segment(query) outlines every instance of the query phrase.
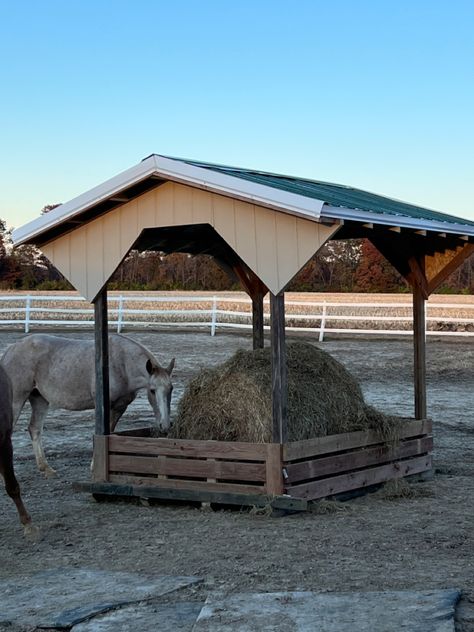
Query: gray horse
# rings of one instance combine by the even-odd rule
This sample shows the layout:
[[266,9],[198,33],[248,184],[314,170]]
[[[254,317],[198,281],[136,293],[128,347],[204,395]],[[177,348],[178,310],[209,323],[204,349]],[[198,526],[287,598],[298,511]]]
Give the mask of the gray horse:
[[13,458],[13,450],[11,438],[13,424],[12,401],[12,390],[10,381],[4,369],[0,365],[0,472],[4,479],[5,488],[7,493],[12,499],[16,506],[21,523],[24,527],[25,535],[34,536],[37,530],[32,524],[31,518],[23,503],[20,492],[20,488],[14,473]]
[[[38,468],[47,476],[55,475],[55,471],[47,463],[41,441],[44,420],[49,407],[76,411],[95,408],[95,341],[74,339],[42,334],[33,334],[22,339],[8,348],[1,361],[13,385],[13,424],[17,420],[24,405],[28,399],[33,410],[28,427]],[[130,338],[115,334],[109,336],[109,369],[111,416],[111,431],[113,432],[120,418],[141,389],[146,389],[149,402],[154,412],[156,430],[165,431],[169,428],[172,386],[170,378],[174,367],[174,358],[166,369],[161,367],[150,351]]]

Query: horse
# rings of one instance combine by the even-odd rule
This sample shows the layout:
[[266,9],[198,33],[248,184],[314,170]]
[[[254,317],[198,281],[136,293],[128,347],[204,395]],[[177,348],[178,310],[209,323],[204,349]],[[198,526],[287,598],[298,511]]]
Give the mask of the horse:
[[11,438],[13,426],[12,393],[12,387],[9,378],[4,369],[0,365],[0,473],[4,480],[5,489],[7,493],[12,499],[16,506],[20,521],[24,528],[25,535],[31,537],[37,533],[37,529],[33,526],[31,517],[25,507],[21,497],[20,487],[14,473],[12,440]]
[[[29,400],[32,410],[28,428],[38,469],[47,477],[54,476],[56,472],[47,462],[42,445],[43,424],[49,408],[78,411],[93,409],[95,405],[95,345],[93,340],[74,339],[44,334],[32,334],[11,345],[3,355],[1,362],[11,381],[13,388],[13,424],[15,424],[25,403]],[[172,389],[171,377],[175,362],[173,358],[167,368],[163,368],[148,349],[136,341],[119,334],[110,334],[109,342],[110,431],[114,431],[119,420],[140,389],[146,389],[149,402],[154,412],[154,432],[168,431],[170,424],[170,409]]]

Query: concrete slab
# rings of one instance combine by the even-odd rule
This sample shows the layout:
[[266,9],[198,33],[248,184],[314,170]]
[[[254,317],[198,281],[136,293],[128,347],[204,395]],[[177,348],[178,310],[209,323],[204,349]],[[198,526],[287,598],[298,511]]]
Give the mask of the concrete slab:
[[224,597],[212,596],[208,598],[194,627],[193,632],[281,632],[290,630],[297,632],[374,632],[454,632],[454,611],[461,592],[452,590],[415,591],[393,591],[358,593],[336,593],[292,592],[229,595]]
[[200,581],[197,577],[154,576],[135,573],[106,571],[87,569],[57,569],[41,571],[30,576],[0,581],[0,593],[2,597],[0,604],[0,624],[13,624],[44,628],[68,628],[93,616],[121,606],[161,596],[167,593]]
[[137,606],[128,606],[96,617],[74,626],[71,632],[116,632],[120,630],[138,630],[142,632],[191,632],[203,605],[203,602],[178,602],[162,604],[144,604]]

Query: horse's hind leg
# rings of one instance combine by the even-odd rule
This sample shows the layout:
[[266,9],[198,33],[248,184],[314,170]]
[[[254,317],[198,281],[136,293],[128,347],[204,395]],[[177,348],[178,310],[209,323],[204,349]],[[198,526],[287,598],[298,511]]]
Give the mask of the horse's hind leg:
[[4,478],[5,488],[7,493],[12,499],[15,504],[26,535],[34,535],[37,528],[33,527],[31,518],[23,503],[20,492],[20,488],[14,473],[13,460],[13,452],[11,438],[9,433],[0,444],[0,472]]
[[51,477],[55,475],[56,471],[48,465],[42,445],[42,436],[44,421],[49,408],[49,404],[41,395],[37,389],[34,389],[28,398],[32,408],[32,414],[28,428],[32,442],[35,457],[38,468],[46,477]]

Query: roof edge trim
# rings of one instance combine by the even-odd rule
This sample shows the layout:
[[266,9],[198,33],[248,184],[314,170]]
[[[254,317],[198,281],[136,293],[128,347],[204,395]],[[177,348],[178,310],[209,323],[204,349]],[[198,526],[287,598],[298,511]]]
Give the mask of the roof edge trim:
[[402,228],[411,228],[417,230],[423,230],[448,233],[453,234],[474,236],[474,226],[460,223],[448,222],[444,222],[437,220],[429,220],[413,218],[402,215],[395,215],[381,214],[369,211],[336,206],[324,204],[320,218],[351,220],[359,222],[373,222],[379,225],[394,226],[398,226]]
[[67,219],[71,219],[88,208],[122,191],[129,186],[137,183],[154,173],[155,167],[155,162],[151,157],[107,180],[101,184],[60,205],[51,211],[14,230],[12,234],[13,245],[17,246],[59,224]]
[[229,195],[253,203],[296,214],[307,219],[319,220],[324,201],[299,195],[241,179],[237,177],[212,171],[205,168],[193,166],[178,160],[167,158],[154,153],[142,162],[78,196],[36,219],[13,231],[12,236],[13,243],[16,247],[67,220],[72,219],[87,209],[119,193],[129,187],[153,175],[161,178],[180,182],[218,193]]

